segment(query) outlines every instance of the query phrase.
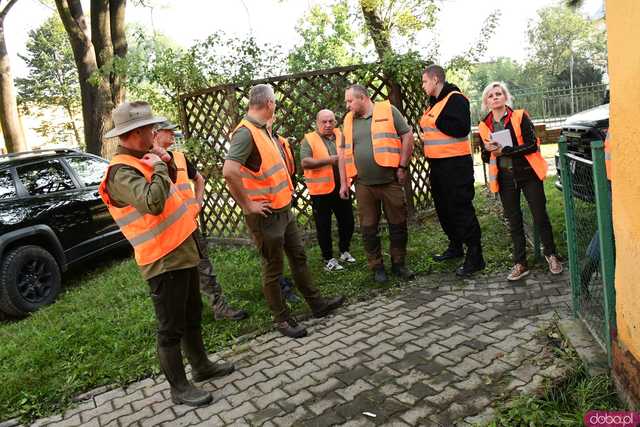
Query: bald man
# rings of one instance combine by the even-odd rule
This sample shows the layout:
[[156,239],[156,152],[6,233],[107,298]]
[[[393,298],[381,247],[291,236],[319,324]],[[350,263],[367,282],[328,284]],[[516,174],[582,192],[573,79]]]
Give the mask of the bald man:
[[[335,114],[330,110],[325,109],[318,112],[316,118],[316,130],[306,134],[301,143],[300,156],[306,184],[311,198],[318,239],[325,265],[325,270],[330,272],[344,270],[340,262],[349,263],[355,263],[355,259],[349,252],[350,245],[354,229],[354,219],[350,197],[343,199],[339,195],[340,185],[340,177],[338,165],[337,145],[342,143],[342,134],[336,126]],[[339,248],[339,259],[335,258],[333,254],[332,235],[332,212],[338,222]]]

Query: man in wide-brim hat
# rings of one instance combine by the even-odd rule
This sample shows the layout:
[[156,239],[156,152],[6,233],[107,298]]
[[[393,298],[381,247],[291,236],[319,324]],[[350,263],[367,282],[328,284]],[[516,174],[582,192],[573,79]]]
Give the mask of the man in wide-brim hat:
[[101,184],[99,191],[112,216],[133,247],[136,261],[144,279],[148,282],[157,320],[157,352],[160,366],[170,384],[172,401],[192,406],[200,406],[210,403],[212,398],[209,392],[195,387],[185,376],[181,347],[192,366],[192,377],[195,382],[225,375],[233,371],[235,367],[227,363],[211,363],[207,357],[201,334],[202,303],[200,297],[197,265],[201,259],[193,234],[197,227],[193,206],[197,203],[190,188],[176,181],[176,167],[174,161],[164,150],[154,146],[154,126],[166,119],[154,116],[147,102],[124,102],[111,113],[115,127],[105,135],[120,138],[120,143]]

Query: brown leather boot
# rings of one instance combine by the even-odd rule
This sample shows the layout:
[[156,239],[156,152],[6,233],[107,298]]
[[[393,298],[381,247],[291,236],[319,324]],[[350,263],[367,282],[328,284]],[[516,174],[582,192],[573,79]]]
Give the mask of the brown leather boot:
[[233,320],[237,321],[242,320],[248,317],[248,313],[244,310],[240,309],[235,309],[229,305],[224,299],[221,295],[220,301],[216,302],[213,306],[213,312],[215,320]]
[[345,299],[344,296],[335,296],[337,297],[323,298],[321,302],[318,306],[312,308],[313,316],[317,318],[326,316],[339,307],[343,304]]

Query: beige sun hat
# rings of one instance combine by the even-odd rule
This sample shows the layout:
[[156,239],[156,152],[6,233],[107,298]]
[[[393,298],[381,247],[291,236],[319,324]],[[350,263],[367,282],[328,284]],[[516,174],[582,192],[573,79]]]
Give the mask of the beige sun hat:
[[167,119],[163,117],[154,116],[151,107],[147,102],[141,101],[135,101],[133,102],[125,102],[121,104],[113,110],[112,117],[114,124],[114,128],[109,131],[105,134],[105,138],[113,138],[138,128],[152,124],[159,123],[166,121]]

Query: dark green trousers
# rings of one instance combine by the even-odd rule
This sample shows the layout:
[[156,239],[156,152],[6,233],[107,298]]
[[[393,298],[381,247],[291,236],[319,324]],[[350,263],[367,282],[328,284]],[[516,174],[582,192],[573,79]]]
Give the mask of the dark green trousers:
[[284,261],[284,255],[286,254],[292,274],[294,283],[309,305],[313,309],[321,304],[320,292],[313,285],[302,240],[293,213],[289,209],[283,212],[273,213],[266,218],[259,215],[246,215],[245,219],[249,230],[262,260],[262,289],[268,306],[271,311],[275,322],[280,322],[289,319],[289,312],[282,295],[279,279],[283,275]]
[[181,339],[186,331],[200,330],[201,326],[202,305],[199,288],[199,279],[197,266],[186,269],[176,270],[163,273],[148,280],[151,298],[153,303],[157,321],[157,341],[159,347],[172,347],[180,344]]

